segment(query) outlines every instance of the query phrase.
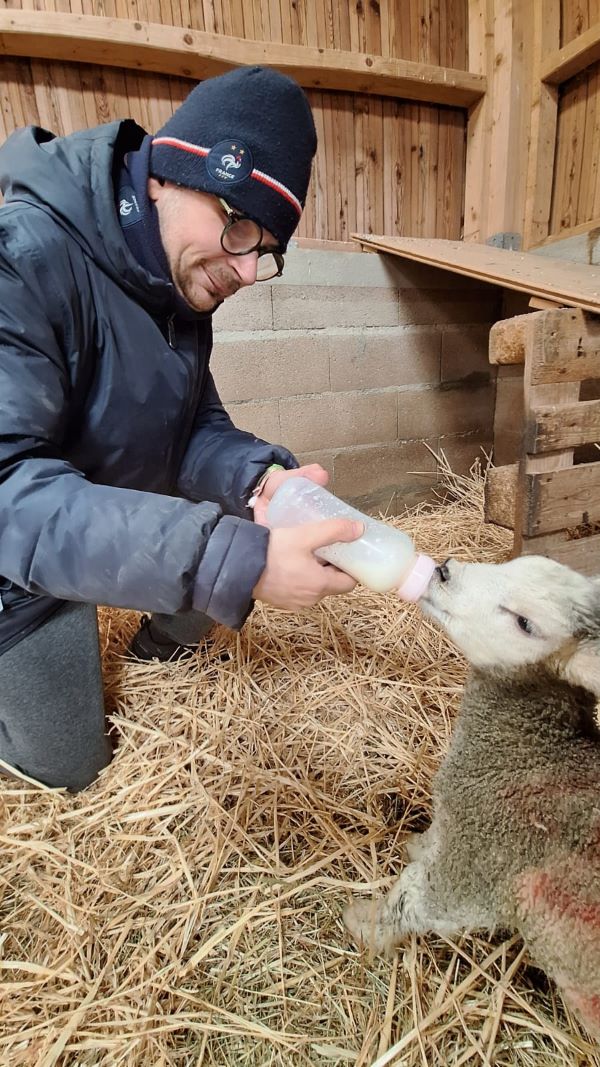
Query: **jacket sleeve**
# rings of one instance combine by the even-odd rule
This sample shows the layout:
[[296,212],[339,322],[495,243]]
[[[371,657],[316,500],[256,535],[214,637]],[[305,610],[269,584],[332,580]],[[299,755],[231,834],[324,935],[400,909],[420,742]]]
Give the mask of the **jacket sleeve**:
[[191,438],[181,464],[177,489],[189,500],[209,500],[218,503],[225,513],[247,518],[252,514],[246,505],[254,487],[266,468],[276,462],[288,469],[296,469],[299,465],[297,459],[284,447],[270,444],[245,431],[236,428],[222,405],[210,371],[201,404],[197,412]]
[[223,516],[215,502],[194,503],[178,498],[93,483],[65,460],[62,447],[67,435],[70,379],[63,353],[64,333],[73,317],[63,291],[54,290],[49,267],[40,261],[34,268],[30,257],[22,257],[18,268],[0,259],[0,574],[30,592],[71,600],[170,613],[197,607],[232,628],[241,625],[250,608],[253,588],[265,565],[268,531],[246,520]]

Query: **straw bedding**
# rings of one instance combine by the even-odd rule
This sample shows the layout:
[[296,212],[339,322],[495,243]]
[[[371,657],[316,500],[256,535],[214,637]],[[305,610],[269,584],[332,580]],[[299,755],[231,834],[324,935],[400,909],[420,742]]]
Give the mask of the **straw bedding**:
[[[119,742],[115,760],[94,786],[75,797],[14,782],[1,787],[0,1063],[12,1067],[167,1067],[243,1067],[300,1067],[479,1064],[600,1067],[600,1058],[541,972],[531,966],[518,938],[414,939],[389,960],[362,957],[344,934],[339,914],[352,893],[385,889],[400,870],[404,835],[427,824],[432,776],[447,745],[466,667],[458,654],[416,608],[361,590],[299,617],[258,607],[240,635],[220,630],[209,648],[187,663],[142,665],[127,662],[122,653],[138,622],[135,613],[101,610],[100,621],[109,708]],[[430,554],[495,561],[506,557],[509,535],[482,522],[482,475],[476,469],[468,479],[449,477],[449,498],[443,505],[412,511],[402,524]]]

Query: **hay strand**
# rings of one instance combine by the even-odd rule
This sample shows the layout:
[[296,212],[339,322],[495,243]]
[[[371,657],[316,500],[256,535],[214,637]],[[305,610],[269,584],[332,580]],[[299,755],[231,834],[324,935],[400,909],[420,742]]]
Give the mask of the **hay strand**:
[[[530,966],[518,938],[414,939],[389,960],[362,957],[344,936],[340,911],[354,893],[386,889],[401,868],[403,839],[428,823],[432,777],[447,746],[466,668],[459,655],[432,624],[395,599],[360,590],[298,617],[258,607],[240,635],[221,630],[190,662],[145,665],[128,662],[123,653],[138,621],[135,613],[100,610],[101,638],[109,713],[119,741],[115,759],[92,788],[75,797],[25,781],[3,781],[1,791],[0,1063],[14,1067],[329,1067],[333,1064],[368,1067],[482,1064],[511,1067],[600,1067],[600,1057],[542,974]],[[449,475],[445,502],[411,511],[401,524],[433,556],[495,561],[507,557],[509,534],[483,523],[483,474],[477,467],[467,479]]]

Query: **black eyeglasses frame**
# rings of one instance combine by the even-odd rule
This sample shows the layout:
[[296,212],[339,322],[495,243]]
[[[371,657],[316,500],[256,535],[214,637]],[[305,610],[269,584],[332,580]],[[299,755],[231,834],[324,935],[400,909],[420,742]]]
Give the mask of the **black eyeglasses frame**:
[[[285,263],[283,254],[273,249],[262,246],[263,232],[263,227],[256,221],[232,208],[221,197],[217,197],[218,201],[222,208],[228,220],[224,227],[220,237],[220,244],[226,254],[237,256],[244,256],[256,251],[259,257],[266,255],[273,255],[277,268],[277,273],[271,276],[268,280],[282,275]],[[226,248],[224,241],[227,233],[237,222],[246,220],[253,222],[260,232],[259,240],[251,247],[244,251],[236,252]]]

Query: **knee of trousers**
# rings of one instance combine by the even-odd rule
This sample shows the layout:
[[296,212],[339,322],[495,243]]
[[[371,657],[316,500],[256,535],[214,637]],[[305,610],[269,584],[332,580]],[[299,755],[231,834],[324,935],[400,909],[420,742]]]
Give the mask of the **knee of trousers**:
[[92,756],[88,757],[82,754],[79,760],[63,760],[56,758],[53,762],[51,770],[43,770],[27,765],[27,759],[15,759],[12,763],[7,760],[7,768],[12,765],[17,771],[51,788],[62,788],[71,793],[77,793],[85,789],[96,781],[101,771],[111,763],[113,756],[112,747],[107,737],[106,745]]
[[107,751],[103,754],[92,761],[82,763],[76,766],[68,768],[65,773],[63,782],[55,782],[57,786],[61,785],[71,793],[78,793],[94,783],[97,779],[101,771],[111,763],[113,756],[112,748],[108,745]]

